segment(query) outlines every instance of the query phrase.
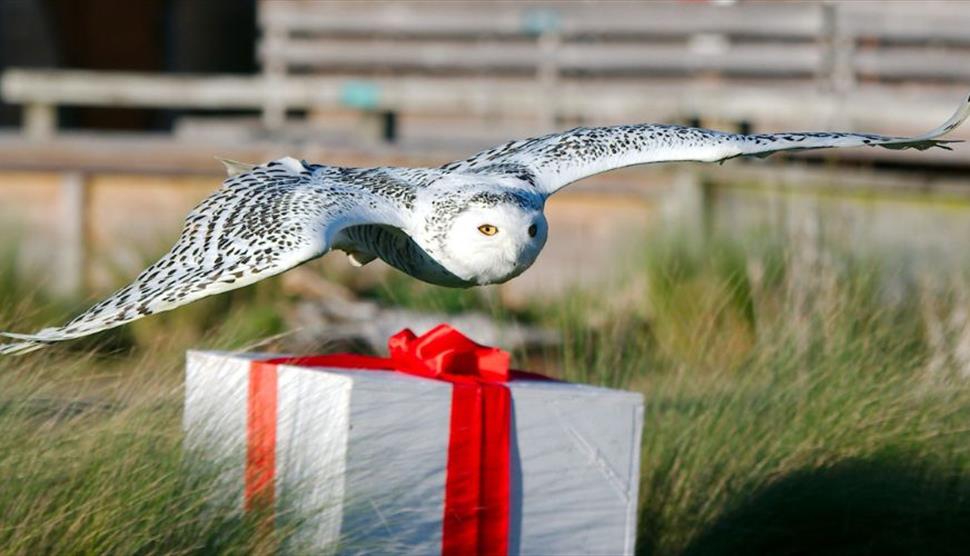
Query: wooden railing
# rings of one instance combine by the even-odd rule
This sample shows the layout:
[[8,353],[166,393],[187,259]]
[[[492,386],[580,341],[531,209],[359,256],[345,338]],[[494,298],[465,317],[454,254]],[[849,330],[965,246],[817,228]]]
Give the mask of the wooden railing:
[[561,2],[539,4],[467,2],[365,3],[272,0],[259,3],[261,75],[247,77],[159,75],[49,70],[8,70],[1,81],[4,100],[25,105],[24,130],[29,137],[43,139],[55,134],[57,105],[248,109],[260,111],[265,128],[282,129],[291,110],[342,110],[532,120],[535,128],[548,129],[572,122],[710,119],[720,121],[746,121],[754,127],[785,125],[854,125],[879,119],[890,97],[915,127],[947,110],[958,96],[948,89],[970,89],[970,11],[960,2],[742,2],[727,6],[699,3],[658,2],[594,4]]

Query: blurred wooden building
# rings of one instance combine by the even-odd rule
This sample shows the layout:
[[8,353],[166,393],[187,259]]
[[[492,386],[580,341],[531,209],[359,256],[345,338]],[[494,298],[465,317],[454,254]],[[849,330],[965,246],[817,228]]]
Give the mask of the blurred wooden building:
[[[138,267],[138,250],[158,252],[158,238],[173,235],[185,210],[217,185],[220,168],[212,156],[258,161],[288,154],[334,165],[437,165],[501,141],[575,126],[648,121],[699,124],[731,130],[854,129],[900,134],[918,133],[943,120],[970,88],[970,12],[963,3],[939,0],[886,2],[645,1],[641,2],[533,1],[495,3],[463,0],[435,2],[268,0],[142,0],[39,0],[0,3],[0,124],[0,225],[25,233],[37,265],[63,268],[64,291],[110,282],[106,267]],[[669,201],[699,207],[692,194],[676,194],[684,180],[680,170],[646,168],[600,177],[557,198],[549,210],[578,235],[549,246],[550,256],[582,268],[596,268],[570,256],[570,243],[594,233],[621,238],[657,218]],[[836,161],[857,168],[935,164],[941,173],[970,165],[970,151],[905,153],[860,149],[849,152],[811,154],[799,158],[804,164]],[[749,167],[739,162],[728,165],[736,172],[779,171],[780,166]],[[90,260],[102,261],[97,272],[84,271]],[[136,248],[118,251],[119,237]],[[832,167],[815,164],[808,172]]]

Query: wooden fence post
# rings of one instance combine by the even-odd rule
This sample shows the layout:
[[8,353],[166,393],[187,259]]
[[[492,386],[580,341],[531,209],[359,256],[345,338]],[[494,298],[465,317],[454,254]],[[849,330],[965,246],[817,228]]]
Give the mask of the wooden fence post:
[[673,178],[671,190],[665,197],[662,206],[662,212],[666,228],[676,230],[685,234],[689,242],[699,244],[706,242],[713,235],[714,217],[714,190],[716,186],[709,178],[690,168],[685,168],[677,171]]
[[23,109],[23,118],[22,127],[25,134],[30,140],[47,140],[52,138],[56,132],[57,126],[57,110],[56,106],[43,102],[30,102],[25,105]]
[[558,30],[553,29],[540,34],[538,40],[540,55],[539,65],[537,69],[537,77],[540,93],[539,123],[545,131],[555,130],[558,113],[558,96],[559,74],[560,70],[558,58],[561,45],[561,36]]
[[838,4],[830,2],[821,4],[822,16],[822,26],[819,41],[823,51],[822,64],[819,69],[818,78],[820,88],[830,93],[843,94],[855,87],[855,74],[853,64],[855,41]]
[[266,48],[267,53],[264,60],[263,81],[263,95],[262,120],[265,127],[271,130],[278,130],[285,124],[287,111],[284,88],[286,84],[287,64],[283,53],[288,37],[287,29],[272,19],[264,28]]
[[825,289],[819,285],[827,277],[822,275],[827,271],[822,263],[822,216],[819,196],[813,194],[804,196],[789,196],[786,200],[787,208],[788,261],[787,278],[788,295],[791,306],[790,323],[795,334],[796,348],[801,354],[810,348],[810,344],[813,316],[818,308],[819,294]]
[[538,125],[551,132],[556,126],[556,121],[559,114],[558,90],[560,79],[560,52],[562,44],[561,15],[558,10],[551,8],[533,8],[523,12],[523,28],[526,32],[535,36],[538,53],[536,72],[536,84],[538,92]]
[[52,286],[59,295],[70,297],[82,294],[86,286],[87,212],[87,176],[79,172],[67,172],[62,175],[60,186],[60,225],[59,229],[60,253],[57,270]]

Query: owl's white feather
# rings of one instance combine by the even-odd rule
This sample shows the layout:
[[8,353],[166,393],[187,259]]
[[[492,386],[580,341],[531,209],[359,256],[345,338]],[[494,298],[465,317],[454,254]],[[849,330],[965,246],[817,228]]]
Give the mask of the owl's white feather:
[[504,282],[529,268],[544,245],[548,229],[543,212],[546,197],[583,177],[626,166],[671,161],[720,161],[741,156],[766,156],[777,151],[864,146],[904,149],[949,148],[950,141],[938,139],[965,121],[970,111],[970,97],[945,124],[921,136],[906,138],[854,133],[802,132],[744,135],[688,127],[650,124],[578,129],[512,142],[436,169],[380,168],[360,169],[323,166],[285,158],[258,166],[224,160],[229,176],[224,185],[192,211],[174,248],[129,284],[63,326],[44,329],[35,334],[0,334],[18,341],[0,346],[0,354],[26,353],[56,342],[85,336],[275,275],[334,249],[344,250],[360,265],[378,257],[420,280],[446,286],[461,287]]

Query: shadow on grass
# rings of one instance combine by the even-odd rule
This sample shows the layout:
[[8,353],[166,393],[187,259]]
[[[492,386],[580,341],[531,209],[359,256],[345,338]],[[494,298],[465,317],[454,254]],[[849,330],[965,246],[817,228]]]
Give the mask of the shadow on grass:
[[915,462],[895,463],[873,460],[859,460],[840,463],[828,468],[801,471],[783,477],[730,508],[689,546],[686,555],[753,554],[796,555],[807,554],[870,555],[912,554],[966,554],[970,543],[970,482],[965,474]]

